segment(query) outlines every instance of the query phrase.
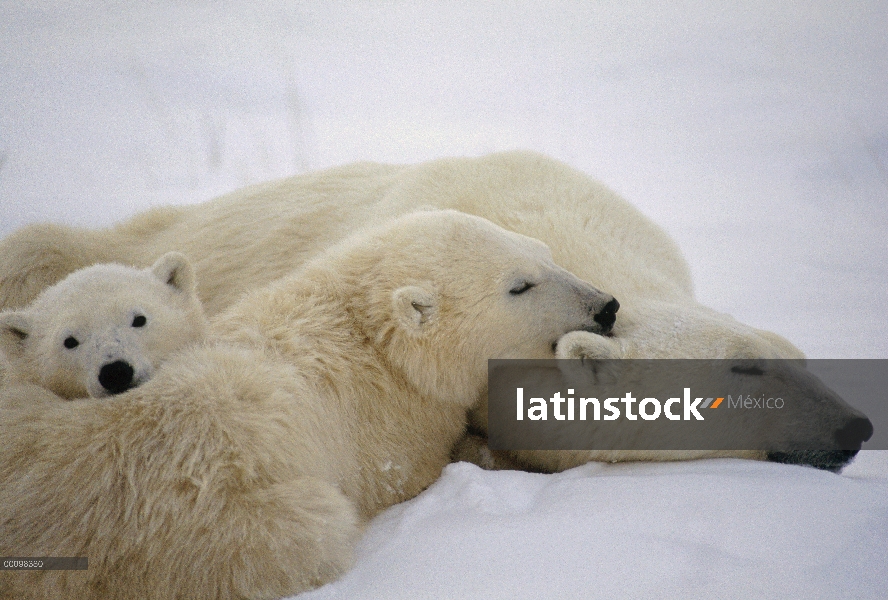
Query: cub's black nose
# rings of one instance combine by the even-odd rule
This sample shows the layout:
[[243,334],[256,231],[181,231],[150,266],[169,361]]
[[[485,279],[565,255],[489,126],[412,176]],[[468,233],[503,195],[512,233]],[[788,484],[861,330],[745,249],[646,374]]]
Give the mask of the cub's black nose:
[[593,317],[594,321],[601,325],[603,334],[609,332],[614,325],[616,318],[616,314],[620,306],[618,301],[615,298],[610,301],[597,313]]
[[856,417],[835,432],[835,439],[841,450],[859,450],[864,442],[869,440],[874,431],[873,426],[869,419],[864,417]]
[[131,365],[124,361],[119,360],[103,365],[100,370],[98,379],[103,388],[112,394],[119,394],[133,387],[134,370]]

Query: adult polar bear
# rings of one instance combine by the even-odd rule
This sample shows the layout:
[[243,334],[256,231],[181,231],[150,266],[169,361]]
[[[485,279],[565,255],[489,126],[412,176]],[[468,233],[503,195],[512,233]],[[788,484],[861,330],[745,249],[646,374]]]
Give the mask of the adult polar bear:
[[[0,245],[0,309],[25,305],[42,289],[76,269],[97,262],[122,262],[144,267],[171,249],[185,253],[196,267],[200,297],[211,317],[234,302],[242,293],[267,284],[357,230],[425,206],[454,209],[481,216],[505,228],[548,243],[557,264],[617,298],[622,306],[611,338],[588,335],[571,352],[588,356],[639,358],[799,358],[803,354],[779,335],[751,328],[696,302],[689,270],[675,243],[635,208],[601,184],[564,164],[531,152],[509,152],[478,158],[453,158],[411,166],[360,163],[247,188],[203,204],[151,210],[113,228],[94,231],[51,225],[31,225],[9,236]],[[519,457],[531,466],[557,471],[592,459],[611,460],[664,457],[657,454],[542,452]],[[842,465],[849,456],[832,456],[825,464],[801,455],[790,459],[832,468]],[[484,431],[487,407],[481,405],[473,413],[474,424]],[[830,431],[812,431],[812,436],[830,437]],[[867,438],[866,425],[859,426],[861,441]],[[744,456],[762,458],[762,453],[740,453]]]
[[[151,380],[110,400],[62,402],[42,388],[13,386],[0,393],[0,556],[89,556],[88,571],[0,572],[0,598],[109,598],[123,599],[219,598],[279,598],[329,582],[348,567],[359,524],[390,505],[411,498],[438,478],[465,426],[465,410],[486,392],[487,356],[546,356],[557,339],[574,330],[604,331],[594,317],[613,299],[555,265],[543,244],[458,211],[427,211],[406,215],[366,234],[356,235],[273,284],[251,292],[213,321],[207,343],[194,346],[167,360]],[[530,277],[538,284],[532,293],[511,293]]]

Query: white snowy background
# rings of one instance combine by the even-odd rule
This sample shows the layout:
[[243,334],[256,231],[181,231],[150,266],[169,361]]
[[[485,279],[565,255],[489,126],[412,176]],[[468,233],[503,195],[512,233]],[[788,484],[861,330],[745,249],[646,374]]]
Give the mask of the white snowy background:
[[[888,2],[751,2],[527,1],[503,2],[283,2],[235,1],[57,2],[0,0],[0,236],[37,220],[101,227],[158,204],[198,202],[251,183],[358,160],[400,163],[526,147],[557,157],[611,185],[672,234],[691,263],[700,300],[753,326],[778,331],[814,358],[888,358]],[[868,451],[840,475],[799,467],[731,460],[675,464],[589,465],[558,475],[482,471],[467,464],[451,465],[433,486],[414,500],[392,508],[371,523],[351,573],[305,598],[888,598],[888,453]]]

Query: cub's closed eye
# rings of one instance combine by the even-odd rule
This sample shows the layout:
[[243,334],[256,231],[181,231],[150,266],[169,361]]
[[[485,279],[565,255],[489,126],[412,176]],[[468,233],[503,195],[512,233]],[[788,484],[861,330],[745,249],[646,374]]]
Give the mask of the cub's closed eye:
[[63,344],[65,348],[70,349],[76,348],[79,344],[78,340],[71,335],[64,340]]
[[132,323],[132,327],[139,328],[145,326],[147,322],[147,318],[142,315],[138,315],[134,317]]
[[754,366],[747,367],[741,366],[735,366],[731,368],[732,372],[745,375],[761,376],[764,373],[762,369]]
[[535,284],[527,282],[523,282],[511,289],[509,293],[513,295],[520,295],[534,287],[535,287]]

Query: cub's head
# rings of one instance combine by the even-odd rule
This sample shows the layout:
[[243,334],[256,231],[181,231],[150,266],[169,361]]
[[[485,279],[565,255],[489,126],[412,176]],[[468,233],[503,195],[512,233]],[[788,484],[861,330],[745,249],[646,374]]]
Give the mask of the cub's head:
[[427,393],[453,401],[473,404],[485,390],[488,358],[554,358],[556,341],[565,333],[578,330],[601,334],[611,331],[619,304],[612,296],[597,289],[556,265],[547,246],[534,239],[507,231],[482,218],[454,211],[431,211],[412,214],[392,222],[363,240],[352,256],[361,256],[352,272],[353,306],[368,336],[415,385]]
[[41,385],[65,398],[110,396],[139,385],[151,377],[158,365],[177,349],[204,338],[207,322],[196,294],[193,268],[183,255],[173,252],[162,256],[152,267],[142,270],[114,264],[99,264],[79,270],[43,292],[25,309],[0,313],[0,348],[9,362],[9,377]]

